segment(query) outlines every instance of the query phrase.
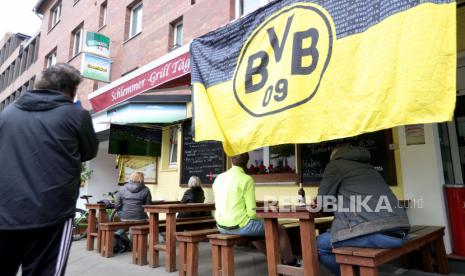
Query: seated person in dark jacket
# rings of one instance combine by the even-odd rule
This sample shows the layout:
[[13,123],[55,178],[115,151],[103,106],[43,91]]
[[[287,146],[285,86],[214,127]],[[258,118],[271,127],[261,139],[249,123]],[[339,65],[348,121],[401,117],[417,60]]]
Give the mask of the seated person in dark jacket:
[[116,195],[115,202],[115,207],[118,211],[118,214],[122,222],[123,221],[130,221],[145,220],[148,218],[142,206],[151,204],[152,200],[151,194],[149,189],[144,185],[144,174],[141,172],[135,172],[131,174],[128,184],[127,183],[120,189]]
[[329,232],[319,235],[317,239],[318,254],[320,261],[336,275],[340,275],[340,269],[332,252],[332,248],[343,247],[392,248],[403,245],[410,226],[408,218],[404,209],[398,207],[398,200],[380,174],[369,162],[371,157],[369,152],[366,148],[353,147],[349,145],[339,145],[331,153],[330,161],[326,167],[318,191],[319,205],[325,207],[324,197],[332,197],[337,203],[334,212],[334,220]]
[[[201,185],[201,181],[199,177],[195,176],[191,176],[188,182],[188,189],[184,194],[181,200],[182,203],[203,203],[205,199],[204,192]],[[201,212],[180,212],[177,217],[180,218],[196,217],[211,216],[211,212],[205,212],[199,211]]]

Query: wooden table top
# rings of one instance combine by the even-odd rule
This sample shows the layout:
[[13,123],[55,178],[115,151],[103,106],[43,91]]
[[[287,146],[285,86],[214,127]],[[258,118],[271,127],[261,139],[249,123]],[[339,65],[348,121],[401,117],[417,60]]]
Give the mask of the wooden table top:
[[153,205],[168,204],[181,204],[181,201],[175,200],[152,200],[151,204]]
[[91,204],[85,204],[86,209],[105,209],[105,207],[106,205],[102,203],[93,203]]
[[144,205],[144,211],[150,213],[175,213],[180,212],[205,211],[210,211],[215,210],[215,204],[211,203],[183,203],[179,204],[177,203],[175,204],[166,204],[148,205]]

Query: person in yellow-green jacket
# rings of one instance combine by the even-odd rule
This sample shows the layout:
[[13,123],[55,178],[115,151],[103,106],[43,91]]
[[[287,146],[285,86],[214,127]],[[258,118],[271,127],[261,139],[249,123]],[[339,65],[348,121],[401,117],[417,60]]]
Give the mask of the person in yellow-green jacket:
[[[233,166],[227,171],[217,176],[212,186],[215,199],[215,219],[220,233],[247,236],[264,236],[265,234],[263,221],[257,218],[254,208],[256,208],[255,185],[252,177],[246,174],[245,171],[249,157],[248,152],[231,157],[231,161]],[[292,254],[289,238],[285,229],[280,227],[280,249],[284,264],[293,265],[297,265],[297,260]],[[263,241],[254,242],[255,247],[266,254],[265,245]]]

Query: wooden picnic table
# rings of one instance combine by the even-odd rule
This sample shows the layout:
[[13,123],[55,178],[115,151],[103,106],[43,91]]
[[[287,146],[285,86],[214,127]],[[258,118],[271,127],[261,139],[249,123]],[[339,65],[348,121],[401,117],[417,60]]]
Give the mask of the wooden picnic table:
[[[166,251],[165,264],[165,270],[168,272],[172,272],[176,270],[176,213],[181,212],[212,211],[215,209],[215,205],[211,203],[190,203],[186,204],[180,203],[182,204],[170,204],[148,205],[143,205],[145,212],[149,213],[149,245],[148,256],[149,266],[154,267],[159,267],[159,251]],[[159,244],[159,216],[160,212],[166,214],[166,245]]]
[[[267,254],[268,270],[268,275],[273,276],[277,276],[278,274],[291,275],[319,276],[319,266],[316,241],[315,224],[315,218],[331,217],[333,214],[315,213],[311,212],[304,206],[295,207],[289,206],[281,206],[274,208],[256,208],[257,217],[264,218],[265,228],[265,237]],[[303,264],[303,268],[299,267],[294,267],[281,264],[279,240],[279,228],[278,219],[299,219]]]
[[106,209],[105,204],[97,203],[95,204],[85,204],[86,209],[88,210],[87,225],[86,249],[91,252],[94,248],[94,238],[99,236],[98,235],[96,222],[100,222],[99,223],[107,221],[107,217],[105,209]]

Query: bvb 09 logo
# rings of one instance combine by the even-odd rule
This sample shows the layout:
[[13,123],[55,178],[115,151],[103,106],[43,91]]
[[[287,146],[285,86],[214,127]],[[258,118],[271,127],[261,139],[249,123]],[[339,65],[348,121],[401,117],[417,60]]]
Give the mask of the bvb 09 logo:
[[237,100],[244,110],[253,116],[264,116],[280,112],[303,104],[311,100],[317,91],[322,77],[328,65],[331,56],[333,39],[333,29],[329,18],[322,8],[316,5],[308,3],[300,3],[287,7],[274,14],[257,28],[251,35],[242,48],[237,67],[234,76],[234,93]]

